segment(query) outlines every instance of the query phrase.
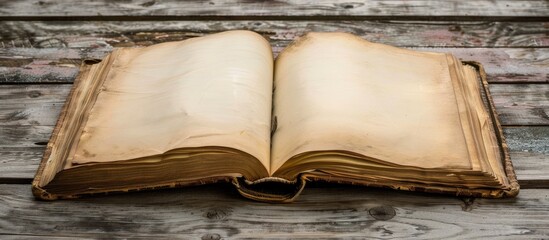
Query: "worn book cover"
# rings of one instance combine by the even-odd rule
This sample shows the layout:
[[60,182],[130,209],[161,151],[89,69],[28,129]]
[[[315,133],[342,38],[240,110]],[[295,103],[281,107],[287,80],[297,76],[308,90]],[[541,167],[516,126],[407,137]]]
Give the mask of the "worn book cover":
[[51,200],[97,194],[143,190],[230,181],[243,196],[260,201],[287,202],[295,200],[308,181],[322,181],[415,191],[479,197],[512,197],[518,194],[519,188],[499,121],[489,91],[485,73],[480,63],[460,61],[450,54],[414,51],[370,42],[348,33],[310,33],[297,39],[274,59],[270,44],[261,36],[249,31],[230,31],[178,42],[163,43],[143,48],[119,48],[100,61],[89,61],[84,64],[58,120],[33,183],[33,194],[40,199]]

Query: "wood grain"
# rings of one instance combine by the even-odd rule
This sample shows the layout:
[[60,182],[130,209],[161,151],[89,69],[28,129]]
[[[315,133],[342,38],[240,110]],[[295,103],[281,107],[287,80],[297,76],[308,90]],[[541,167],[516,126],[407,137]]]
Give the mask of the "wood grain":
[[0,147],[0,183],[24,183],[30,185],[33,177],[37,170],[41,158],[45,150],[45,145],[35,145],[37,146],[25,147]]
[[0,125],[23,125],[46,126],[53,126],[56,122],[61,109],[70,91],[72,84],[38,85],[30,85],[23,84],[19,85],[0,85]]
[[74,48],[111,46],[116,47],[139,46],[171,41],[176,41],[223,31],[238,29],[252,30],[262,35],[273,43],[286,45],[290,41],[308,32],[316,31],[325,32],[347,32],[355,34],[370,41],[405,47],[545,47],[549,45],[549,24],[545,22],[483,22],[419,21],[121,21],[72,21],[68,22],[34,21],[27,22],[17,21],[5,21],[0,23],[0,47],[45,48],[67,47]]
[[[82,59],[94,58],[101,59],[114,48],[109,45],[101,47],[87,47],[82,49],[70,48],[62,48],[58,49],[50,48],[41,49],[37,48],[0,48],[0,83],[71,83],[78,72],[78,67]],[[492,83],[516,83],[521,82],[544,83],[549,82],[549,48],[461,48],[413,47],[417,50],[451,53],[464,60],[477,61],[483,64],[488,75],[488,81]],[[276,55],[286,46],[287,42],[275,42],[273,44],[273,51]]]
[[490,89],[500,120],[504,125],[549,125],[549,84],[515,84],[511,85],[507,84],[491,84]]
[[[102,58],[115,47],[146,46],[157,43],[181,40],[231,29],[247,29],[256,31],[269,39],[276,54],[298,36],[310,31],[338,31],[351,32],[369,40],[398,46],[416,48],[421,50],[451,52],[464,59],[478,61],[484,63],[491,82],[549,82],[549,51],[544,48],[530,48],[549,46],[549,24],[536,22],[517,23],[507,22],[466,22],[390,21],[385,22],[373,21],[193,21],[178,21],[160,22],[156,21],[122,22],[39,22],[15,22],[0,22],[0,73],[0,82],[72,82],[78,71],[77,67],[83,58]],[[464,49],[458,47],[478,47],[480,46],[493,47],[503,46],[528,48],[470,48]]]
[[40,146],[46,145],[53,130],[53,126],[2,126],[0,129],[0,136],[2,136],[0,143],[0,148],[7,147],[13,147],[24,148]]
[[504,133],[511,155],[511,157],[519,183],[523,189],[528,188],[549,188],[549,158],[549,127],[504,127]]
[[[549,188],[549,167],[549,154],[537,151],[533,151],[526,149],[521,149],[517,144],[512,147],[519,150],[511,153],[511,157],[518,179],[521,189],[527,189],[542,188],[544,189]],[[536,139],[527,140],[525,144],[532,144],[533,142],[540,141],[540,138]],[[545,141],[549,141],[549,138],[541,138]],[[520,136],[518,136],[512,140],[520,139]],[[527,136],[531,131],[526,131]]]
[[[519,152],[525,154],[545,155],[544,158],[548,159],[549,151],[549,127],[504,127],[504,133],[511,152]],[[540,171],[544,171],[541,168]],[[549,170],[545,170],[546,173]]]
[[338,185],[306,189],[296,203],[288,204],[270,204],[255,202],[244,199],[228,184],[217,184],[207,186],[89,198],[71,201],[43,202],[34,200],[28,185],[0,185],[0,229],[5,236],[10,234],[55,237],[111,238],[131,235],[140,238],[153,237],[195,239],[257,238],[261,237],[274,238],[295,237],[316,239],[324,237],[371,238],[432,238],[437,239],[458,238],[482,238],[504,236],[517,238],[543,238],[549,234],[549,221],[546,217],[549,213],[549,190],[523,190],[516,199],[466,199]]
[[398,18],[404,16],[411,16],[415,17],[424,16],[434,17],[438,16],[467,18],[484,17],[547,17],[549,5],[547,1],[537,0],[515,1],[507,0],[495,1],[481,0],[464,2],[459,0],[443,1],[418,0],[412,1],[397,1],[377,0],[358,2],[320,0],[248,1],[180,1],[172,0],[158,1],[154,0],[146,1],[109,1],[105,0],[93,1],[78,0],[67,4],[62,1],[45,0],[43,1],[25,0],[17,1],[3,1],[0,7],[0,15],[5,19],[22,19],[51,17],[77,19],[81,18],[108,19],[118,16],[129,16],[142,19],[159,19],[173,17],[179,17],[179,19],[187,19],[191,17],[200,17],[204,19],[219,16],[225,18],[238,17],[243,18],[299,16],[304,17],[317,17],[321,16],[327,19],[332,16],[348,18],[373,17],[385,17]]

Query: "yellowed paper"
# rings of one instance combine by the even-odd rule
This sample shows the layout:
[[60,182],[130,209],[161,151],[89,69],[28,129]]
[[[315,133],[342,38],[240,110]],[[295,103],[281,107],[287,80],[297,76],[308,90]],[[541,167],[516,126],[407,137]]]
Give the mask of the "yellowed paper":
[[275,79],[274,114],[277,118],[278,128],[273,138],[271,172],[275,171],[293,156],[312,151],[349,151],[393,164],[425,168],[454,168],[469,169],[471,166],[445,54],[417,52],[368,42],[350,34],[340,33],[311,33],[283,52],[276,61]]
[[112,66],[99,95],[90,113],[77,147],[72,163],[77,164],[126,160],[161,154],[173,149],[210,146],[217,146],[233,148],[250,154],[260,160],[267,169],[269,165],[273,59],[269,43],[259,35],[249,31],[231,31],[178,42],[165,43],[139,49],[121,49],[118,57]]

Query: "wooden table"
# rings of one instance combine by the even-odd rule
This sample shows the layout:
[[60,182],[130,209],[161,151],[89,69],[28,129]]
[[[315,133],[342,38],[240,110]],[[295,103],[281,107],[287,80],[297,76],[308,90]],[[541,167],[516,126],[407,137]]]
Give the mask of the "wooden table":
[[[482,238],[486,237],[525,238],[549,238],[549,47],[549,2],[536,0],[516,1],[494,1],[480,0],[466,3],[456,0],[444,2],[418,1],[376,1],[358,2],[302,1],[240,1],[245,3],[222,1],[188,2],[144,0],[140,1],[77,1],[68,5],[55,0],[0,1],[0,238],[17,239],[70,238],[150,238],[154,237],[218,239],[233,238],[282,237],[433,238]],[[31,195],[30,184],[57,117],[83,59],[103,57],[115,47],[144,46],[162,42],[180,40],[231,29],[255,30],[270,40],[276,53],[297,36],[310,31],[341,31],[354,33],[368,40],[403,47],[453,53],[465,60],[474,60],[485,64],[493,97],[503,125],[522,190],[516,199],[481,199],[452,197],[348,186],[318,185],[307,188],[297,202],[292,204],[268,204],[250,201],[240,197],[230,185],[220,184],[180,189],[126,194],[69,201],[43,202],[35,201]]]

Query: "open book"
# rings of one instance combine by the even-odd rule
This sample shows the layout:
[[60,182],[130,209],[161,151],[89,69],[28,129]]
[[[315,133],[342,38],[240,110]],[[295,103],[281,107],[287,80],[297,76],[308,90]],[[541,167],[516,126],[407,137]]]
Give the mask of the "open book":
[[84,65],[62,112],[34,181],[33,192],[38,199],[71,198],[89,194],[161,188],[210,183],[223,180],[231,181],[244,197],[265,201],[291,201],[300,193],[307,181],[318,180],[467,196],[493,197],[516,196],[519,188],[480,65],[463,63],[450,54],[413,51],[369,42],[348,33],[310,33],[298,39],[280,53],[274,62],[271,46],[261,35],[248,31],[230,31],[178,42],[164,43],[142,48],[118,48],[98,63]]

